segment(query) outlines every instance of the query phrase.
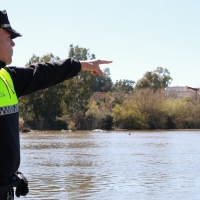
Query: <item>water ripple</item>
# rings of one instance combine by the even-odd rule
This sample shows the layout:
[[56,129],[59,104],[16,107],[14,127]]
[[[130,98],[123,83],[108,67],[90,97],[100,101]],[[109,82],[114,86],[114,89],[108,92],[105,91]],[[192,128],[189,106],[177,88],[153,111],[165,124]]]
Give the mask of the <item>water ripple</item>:
[[195,200],[200,199],[199,189],[200,185],[200,146],[198,142],[200,139],[200,135],[198,131],[168,132],[132,132],[130,136],[127,132],[106,132],[108,133],[88,132],[83,132],[70,133],[52,132],[42,132],[25,134],[21,134],[21,165],[20,169],[28,177],[30,188],[30,192],[27,197],[22,197],[22,199],[53,200],[63,199],[64,200],[125,200],[163,200],[168,199]]

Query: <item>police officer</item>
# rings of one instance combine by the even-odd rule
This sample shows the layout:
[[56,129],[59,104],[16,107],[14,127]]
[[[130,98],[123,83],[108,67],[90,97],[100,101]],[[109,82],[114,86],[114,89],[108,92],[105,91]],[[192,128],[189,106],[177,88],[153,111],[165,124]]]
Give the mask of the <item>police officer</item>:
[[17,187],[15,196],[26,195],[28,191],[28,183],[23,174],[17,171],[20,164],[20,153],[19,128],[18,97],[29,94],[38,90],[44,89],[76,76],[80,70],[89,70],[94,74],[98,74],[102,75],[102,72],[99,66],[101,64],[108,64],[113,61],[99,60],[78,61],[72,58],[69,58],[55,62],[31,65],[27,67],[5,67],[12,63],[13,48],[15,45],[13,39],[23,36],[13,29],[8,19],[7,13],[5,10],[0,12],[0,200],[9,200],[14,199],[13,188],[15,186]]

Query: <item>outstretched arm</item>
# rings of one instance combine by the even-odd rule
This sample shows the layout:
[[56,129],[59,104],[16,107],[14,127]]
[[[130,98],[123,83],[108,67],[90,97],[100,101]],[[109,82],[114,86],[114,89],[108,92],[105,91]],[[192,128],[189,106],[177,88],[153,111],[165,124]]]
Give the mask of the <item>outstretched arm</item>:
[[112,63],[112,61],[104,60],[92,59],[94,60],[88,60],[80,61],[81,65],[81,67],[83,70],[87,70],[92,71],[93,74],[97,74],[101,75],[103,74],[102,70],[101,70],[99,65],[102,64],[107,64]]

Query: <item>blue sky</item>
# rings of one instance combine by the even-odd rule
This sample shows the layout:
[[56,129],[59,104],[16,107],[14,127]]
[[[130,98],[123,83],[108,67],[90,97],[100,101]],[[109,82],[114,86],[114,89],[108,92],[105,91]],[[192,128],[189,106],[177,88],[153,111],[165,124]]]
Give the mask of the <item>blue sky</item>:
[[22,66],[26,64],[33,54],[40,56],[51,52],[61,58],[67,58],[70,43],[78,46],[90,49],[90,53],[94,53],[98,59],[104,59],[113,60],[113,63],[107,66],[102,66],[102,69],[109,66],[113,82],[120,79],[127,79],[137,81],[148,71],[152,71],[159,67],[167,68],[170,72],[173,79],[171,86],[183,86],[200,87],[200,1],[198,0],[94,0],[19,0],[15,1],[11,0],[6,0],[1,6],[1,10],[6,9],[8,13],[9,19],[13,28],[20,32],[24,36],[14,40],[16,44],[14,48],[13,65]]

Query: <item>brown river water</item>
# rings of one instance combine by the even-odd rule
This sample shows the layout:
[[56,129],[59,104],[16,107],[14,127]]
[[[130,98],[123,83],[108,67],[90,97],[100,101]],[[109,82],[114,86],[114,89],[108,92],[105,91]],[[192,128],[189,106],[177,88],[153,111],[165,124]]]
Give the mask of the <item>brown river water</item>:
[[30,193],[25,197],[21,197],[18,199],[41,200],[142,200],[200,200],[200,131],[195,131],[130,131],[118,131],[104,132],[82,131],[72,132],[50,131],[27,133],[20,133],[21,143],[21,165],[19,171],[23,172],[29,181]]

